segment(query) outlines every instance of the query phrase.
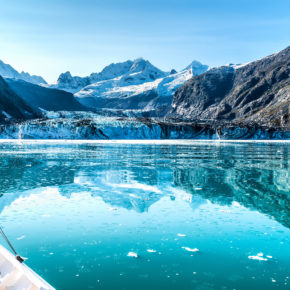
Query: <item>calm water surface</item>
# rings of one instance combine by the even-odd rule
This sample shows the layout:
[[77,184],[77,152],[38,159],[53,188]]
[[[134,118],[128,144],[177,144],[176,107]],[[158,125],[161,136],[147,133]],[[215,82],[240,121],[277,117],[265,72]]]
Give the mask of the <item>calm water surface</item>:
[[[290,202],[289,183],[290,143],[229,143],[195,142],[171,144],[69,143],[15,142],[11,143],[0,143],[0,223],[21,255],[30,259],[26,263],[58,289],[290,289]],[[127,255],[131,252],[138,254],[138,259]]]

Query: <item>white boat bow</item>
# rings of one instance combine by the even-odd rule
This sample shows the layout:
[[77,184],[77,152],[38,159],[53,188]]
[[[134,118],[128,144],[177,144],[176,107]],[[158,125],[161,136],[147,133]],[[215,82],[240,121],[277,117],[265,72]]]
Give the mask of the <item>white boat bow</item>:
[[0,289],[6,290],[56,290],[54,288],[27,266],[24,264],[19,262],[14,255],[10,253],[7,249],[0,245]]

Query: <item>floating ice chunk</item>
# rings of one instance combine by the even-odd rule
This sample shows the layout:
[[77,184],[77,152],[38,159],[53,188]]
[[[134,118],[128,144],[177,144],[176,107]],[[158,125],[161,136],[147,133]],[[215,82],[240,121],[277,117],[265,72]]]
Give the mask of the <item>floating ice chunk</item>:
[[259,253],[256,255],[262,257],[263,255],[263,253]]
[[179,233],[176,235],[180,237],[185,237],[187,235]]
[[265,261],[269,260],[267,259],[262,256],[257,255],[255,256],[248,256],[249,259],[257,260],[261,261]]
[[130,252],[126,255],[129,257],[131,257],[138,258],[138,254],[134,252]]
[[268,255],[266,257],[270,259],[272,259],[272,256]]
[[52,252],[50,252],[49,255],[54,255],[54,253]]
[[18,237],[17,240],[21,240],[25,238],[24,234],[23,236]]
[[195,190],[202,190],[202,188],[198,187],[196,187]]
[[157,251],[153,249],[147,249],[147,252],[151,253],[155,253]]
[[195,248],[183,247],[181,247],[187,251],[192,252],[199,252],[199,249]]

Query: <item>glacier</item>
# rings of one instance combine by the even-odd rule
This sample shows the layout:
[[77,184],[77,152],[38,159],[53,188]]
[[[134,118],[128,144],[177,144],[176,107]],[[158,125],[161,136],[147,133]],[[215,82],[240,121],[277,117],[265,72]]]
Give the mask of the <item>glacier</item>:
[[166,139],[175,139],[232,140],[239,139],[262,140],[290,140],[290,131],[280,130],[249,125],[240,126],[236,124],[215,123],[197,122],[193,123],[174,120],[167,120],[163,118],[105,117],[94,113],[84,112],[46,112],[46,118],[36,119],[0,125],[0,139],[51,139],[82,140],[86,139],[91,140],[108,140],[112,139],[119,140],[135,140],[146,139],[153,140]]

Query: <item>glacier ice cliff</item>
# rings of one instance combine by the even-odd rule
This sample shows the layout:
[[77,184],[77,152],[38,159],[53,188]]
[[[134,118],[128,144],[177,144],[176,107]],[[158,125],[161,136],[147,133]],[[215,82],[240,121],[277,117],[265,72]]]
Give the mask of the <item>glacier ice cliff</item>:
[[229,123],[207,122],[197,122],[193,123],[174,120],[168,120],[156,118],[137,118],[105,117],[90,113],[82,112],[78,114],[74,112],[54,112],[47,114],[47,118],[29,120],[0,125],[0,139],[91,139],[95,140],[118,139],[197,139],[225,139],[229,140],[236,139],[263,139],[267,140],[272,139],[290,139],[290,130],[285,130],[285,128],[274,128],[262,127],[255,124],[242,125]]

